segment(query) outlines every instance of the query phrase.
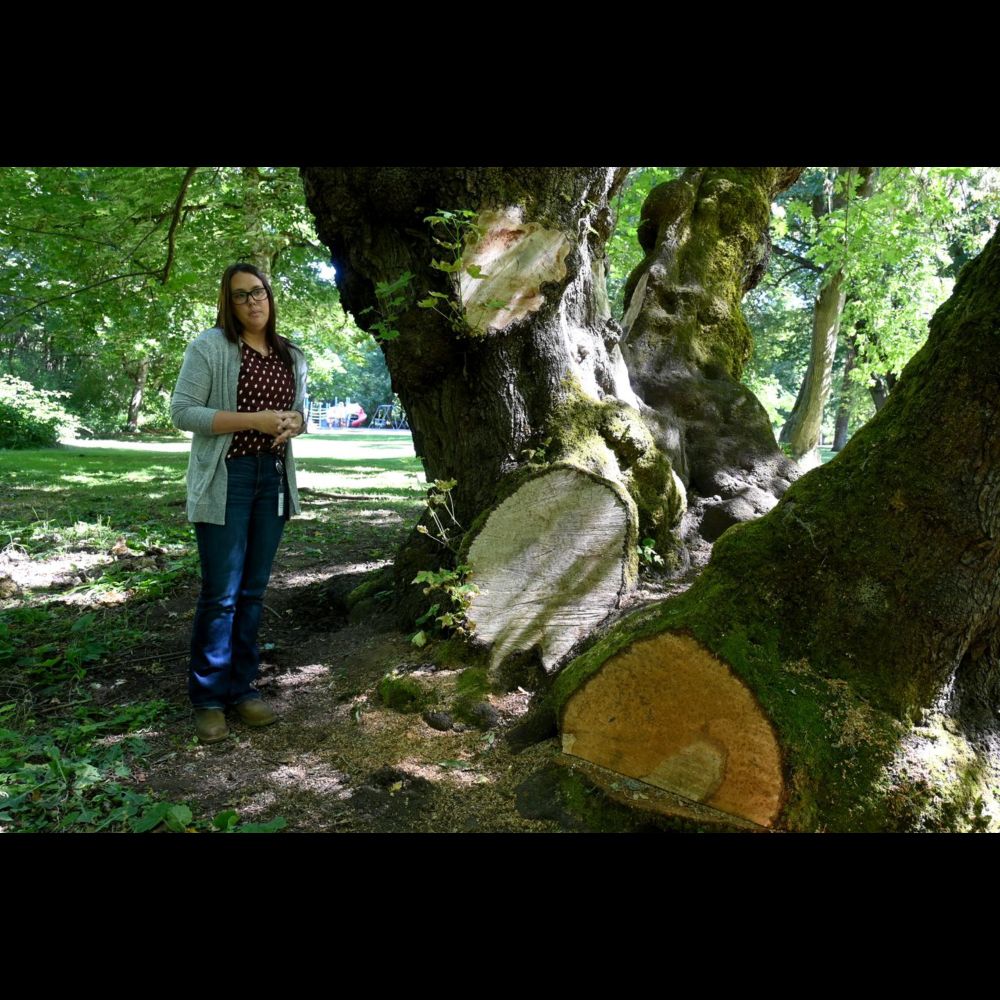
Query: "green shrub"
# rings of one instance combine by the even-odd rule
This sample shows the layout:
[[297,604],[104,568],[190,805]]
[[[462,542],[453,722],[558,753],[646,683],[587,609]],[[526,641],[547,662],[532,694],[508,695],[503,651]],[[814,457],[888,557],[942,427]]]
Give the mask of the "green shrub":
[[0,448],[23,449],[51,447],[58,443],[59,424],[53,420],[39,420],[23,410],[17,408],[0,399]]
[[15,449],[50,447],[56,444],[61,433],[75,433],[78,427],[78,419],[68,412],[61,400],[70,394],[66,392],[37,389],[30,383],[10,375],[1,375],[0,380],[0,448]]

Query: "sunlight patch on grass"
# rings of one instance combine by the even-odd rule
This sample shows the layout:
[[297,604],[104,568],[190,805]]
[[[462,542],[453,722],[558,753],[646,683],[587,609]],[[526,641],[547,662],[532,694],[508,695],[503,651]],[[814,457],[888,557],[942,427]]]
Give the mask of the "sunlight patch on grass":
[[380,489],[407,489],[415,492],[422,491],[425,487],[427,479],[421,474],[388,471],[372,469],[370,473],[358,474],[327,472],[300,472],[297,477],[298,485],[311,489],[321,491],[353,490],[364,492],[371,492]]
[[69,447],[91,451],[101,450],[182,453],[187,453],[190,449],[190,438],[181,440],[168,442],[153,442],[141,440],[129,441],[120,441],[109,439],[72,439],[64,443]]
[[377,431],[368,431],[309,433],[296,438],[293,447],[296,458],[335,458],[339,460],[354,460],[377,455],[379,459],[402,459],[415,457],[411,435],[407,433],[391,434]]

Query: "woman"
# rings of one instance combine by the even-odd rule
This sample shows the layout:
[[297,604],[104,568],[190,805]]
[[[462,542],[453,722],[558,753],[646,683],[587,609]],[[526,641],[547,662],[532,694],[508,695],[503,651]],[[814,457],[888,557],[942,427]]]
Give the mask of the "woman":
[[252,265],[240,263],[227,268],[221,280],[216,327],[204,332],[188,345],[170,406],[174,425],[194,433],[187,475],[187,515],[195,525],[203,582],[193,624],[189,685],[198,738],[203,743],[215,743],[229,736],[224,711],[230,706],[251,727],[275,723],[276,715],[253,687],[260,661],[257,642],[264,592],[286,519],[300,508],[289,438],[302,432],[307,367],[302,352],[276,333],[274,299],[266,276]]

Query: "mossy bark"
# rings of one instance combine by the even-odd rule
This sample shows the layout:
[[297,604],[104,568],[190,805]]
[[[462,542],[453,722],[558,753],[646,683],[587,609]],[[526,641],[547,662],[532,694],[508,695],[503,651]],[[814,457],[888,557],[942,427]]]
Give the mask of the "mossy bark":
[[643,416],[687,488],[690,511],[686,533],[690,537],[713,506],[723,507],[701,533],[712,540],[712,524],[721,518],[725,524],[757,516],[771,506],[797,474],[797,468],[777,448],[766,411],[739,379],[752,348],[752,337],[739,303],[745,293],[756,284],[766,269],[770,251],[768,230],[771,200],[798,177],[799,168],[689,168],[680,178],[654,188],[644,204],[637,236],[646,256],[626,283],[623,351],[634,389],[644,403]]
[[849,426],[852,409],[852,392],[854,385],[850,375],[856,364],[856,349],[853,335],[848,338],[846,348],[844,370],[842,381],[840,399],[836,415],[834,440],[832,450],[838,452],[844,448],[849,438]]
[[[774,510],[761,520],[731,528],[718,542],[707,570],[686,594],[628,619],[566,667],[553,686],[550,705],[557,715],[606,663],[637,640],[669,630],[686,633],[727,664],[752,693],[777,733],[789,792],[775,823],[786,828],[844,830],[967,827],[988,824],[982,807],[996,778],[997,708],[1000,703],[1000,260],[1000,235],[995,235],[981,255],[962,272],[951,298],[932,318],[927,343],[910,362],[882,410],[854,437],[834,461],[798,479]],[[930,764],[932,747],[948,752]]]
[[[668,460],[650,439],[617,450],[631,455],[635,473],[610,451],[602,434],[627,438],[628,411],[639,427],[638,406],[617,343],[622,331],[608,311],[604,272],[604,245],[614,223],[609,201],[627,171],[607,168],[528,168],[380,169],[304,168],[307,200],[316,217],[318,232],[331,251],[343,303],[366,328],[378,318],[377,283],[394,281],[407,270],[414,276],[392,318],[400,337],[381,343],[396,391],[407,409],[416,448],[430,479],[453,479],[457,519],[466,527],[501,501],[513,476],[564,460],[633,488],[644,529],[654,530],[666,545],[682,503]],[[404,596],[416,571],[441,562],[441,547],[415,532],[397,558],[397,579]],[[468,231],[461,247],[443,248],[424,219],[438,210],[475,211],[478,234]],[[577,461],[577,455],[604,451],[613,461]],[[416,304],[435,295],[445,314]],[[402,617],[412,616],[412,602],[404,599],[399,605]],[[454,276],[441,270],[440,263],[459,266]]]

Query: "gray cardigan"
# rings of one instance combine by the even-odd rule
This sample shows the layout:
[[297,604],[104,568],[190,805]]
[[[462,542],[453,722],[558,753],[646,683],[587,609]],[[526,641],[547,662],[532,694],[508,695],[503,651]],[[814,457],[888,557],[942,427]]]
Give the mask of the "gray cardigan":
[[[187,473],[187,516],[190,521],[224,525],[228,479],[224,461],[234,434],[213,434],[211,428],[217,410],[237,412],[237,394],[241,355],[240,345],[229,342],[219,327],[202,332],[188,345],[171,401],[171,420],[177,428],[194,432]],[[295,396],[292,408],[304,414],[307,366],[303,353],[293,347]],[[292,514],[301,513],[291,441],[286,444],[286,466]]]

